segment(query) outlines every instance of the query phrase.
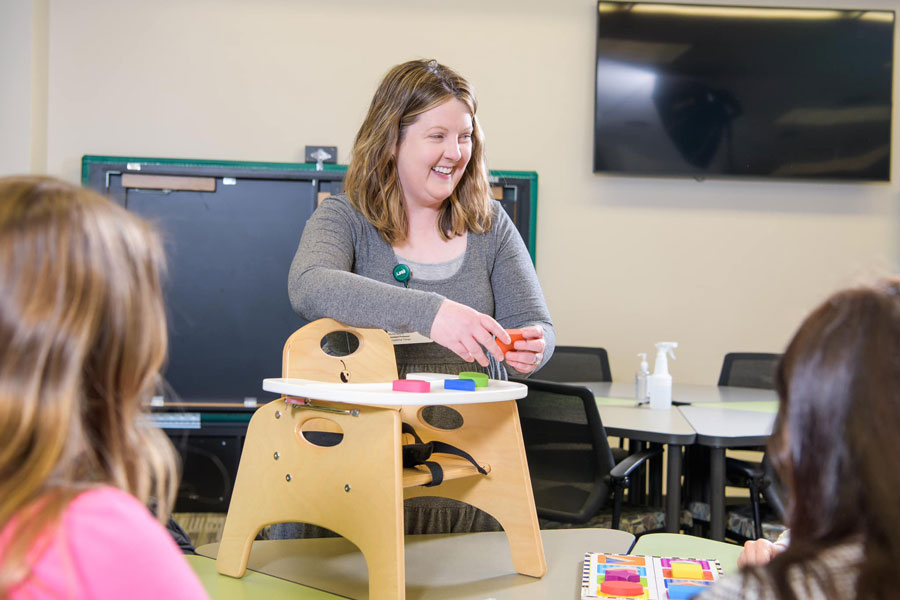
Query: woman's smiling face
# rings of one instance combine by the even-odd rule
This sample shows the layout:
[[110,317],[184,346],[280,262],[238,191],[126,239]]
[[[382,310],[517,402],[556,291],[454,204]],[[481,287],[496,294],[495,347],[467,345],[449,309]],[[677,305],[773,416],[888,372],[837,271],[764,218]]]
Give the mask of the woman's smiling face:
[[450,196],[462,177],[471,156],[472,148],[473,119],[468,107],[458,99],[452,98],[421,114],[403,133],[396,151],[397,171],[407,208],[416,207],[439,207]]

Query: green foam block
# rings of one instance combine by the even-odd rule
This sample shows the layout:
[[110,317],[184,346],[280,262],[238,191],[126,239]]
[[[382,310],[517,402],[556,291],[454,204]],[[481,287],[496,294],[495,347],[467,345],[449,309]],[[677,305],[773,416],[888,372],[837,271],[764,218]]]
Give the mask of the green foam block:
[[459,379],[467,379],[472,380],[476,383],[476,388],[481,387],[487,387],[489,379],[487,374],[479,372],[461,372],[458,374]]

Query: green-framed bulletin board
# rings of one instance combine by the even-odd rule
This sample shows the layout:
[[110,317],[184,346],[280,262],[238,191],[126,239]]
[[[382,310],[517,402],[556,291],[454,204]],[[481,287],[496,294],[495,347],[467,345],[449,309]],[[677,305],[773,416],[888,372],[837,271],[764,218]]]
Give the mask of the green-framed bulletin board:
[[[322,196],[341,192],[347,166],[325,164],[320,172],[312,163],[273,163],[88,155],[83,157],[82,182],[131,210],[160,224],[170,268],[166,291],[169,322],[170,354],[165,376],[183,402],[229,402],[241,404],[274,398],[261,390],[261,379],[278,375],[283,341],[305,322],[292,310],[287,295],[287,274],[305,224]],[[512,218],[534,259],[537,203],[537,174],[533,172],[491,171],[492,192]]]

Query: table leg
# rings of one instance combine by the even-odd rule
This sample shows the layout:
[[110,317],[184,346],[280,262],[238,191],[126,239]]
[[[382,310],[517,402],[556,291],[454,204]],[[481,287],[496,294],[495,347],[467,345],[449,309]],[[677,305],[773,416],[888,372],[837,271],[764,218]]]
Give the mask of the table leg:
[[[662,454],[651,458],[649,462],[649,468],[650,472],[649,479],[649,488],[650,504],[654,506],[660,506],[662,503],[662,483],[663,469]],[[661,448],[661,444],[651,442],[650,447],[656,449]]]
[[670,533],[678,533],[680,529],[681,480],[682,462],[682,446],[673,444],[668,446],[666,509],[666,530]]
[[[706,446],[694,445],[685,448],[683,470],[684,478],[682,502],[687,509],[691,511],[693,502],[702,503],[709,505],[709,488],[710,448]],[[708,537],[709,533],[708,521],[701,522],[692,515],[693,525],[691,529],[691,534],[698,537]]]
[[710,538],[717,541],[724,541],[725,525],[725,448],[713,447],[710,454]]
[[[646,480],[647,474],[644,467],[640,466],[630,478],[629,490],[628,495],[629,503],[636,506],[644,503],[646,498]],[[644,451],[648,445],[642,441],[641,440],[629,440],[629,452],[633,454]]]

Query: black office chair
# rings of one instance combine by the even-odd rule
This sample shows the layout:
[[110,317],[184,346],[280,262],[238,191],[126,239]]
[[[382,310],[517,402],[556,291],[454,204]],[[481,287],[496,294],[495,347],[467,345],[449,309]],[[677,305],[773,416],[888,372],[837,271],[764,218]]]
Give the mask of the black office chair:
[[600,347],[560,346],[556,346],[550,360],[534,375],[542,380],[567,383],[576,382],[612,382],[609,359],[606,350]]
[[[726,478],[729,485],[737,487],[747,487],[749,491],[753,528],[752,534],[743,523],[747,519],[738,511],[729,511],[729,520],[740,537],[751,539],[763,537],[762,498],[778,520],[783,521],[784,514],[783,491],[764,454],[761,462],[757,462],[730,458],[726,458]],[[737,352],[725,354],[718,384],[720,386],[747,387],[761,389],[774,389],[774,378],[776,366],[782,355],[771,353],[743,353]]]
[[[738,539],[758,539],[763,537],[763,528],[766,521],[764,515],[769,512],[779,523],[783,523],[785,512],[783,499],[784,491],[765,454],[760,463],[732,458],[726,458],[726,478],[729,485],[737,487],[747,487],[749,491],[751,511],[750,519],[745,518],[746,513],[739,508],[730,510],[729,516],[730,529],[737,534]],[[749,527],[752,522],[752,533]],[[761,503],[761,497],[765,504]]]
[[776,365],[782,355],[771,353],[747,353],[733,352],[725,355],[717,386],[743,387],[761,389],[774,389],[774,378]]
[[[540,380],[565,383],[582,382],[612,382],[611,370],[607,351],[601,347],[567,346],[556,346],[550,360],[533,375]],[[622,460],[630,452],[624,448],[625,442],[624,438],[619,440],[619,447],[613,449],[614,458],[618,461]],[[630,449],[636,452],[644,449],[644,444],[632,441],[628,443]],[[631,492],[637,495],[642,495],[643,486],[634,485]]]
[[[527,460],[538,514],[542,528],[597,525],[602,522],[597,516],[612,499],[611,528],[619,528],[622,520],[624,490],[632,474],[650,458],[661,455],[661,448],[638,452],[616,463],[592,392],[586,387],[532,379],[517,379],[528,386],[528,396],[517,401]],[[642,534],[650,522],[652,529],[664,527],[664,511],[651,509],[636,515],[631,511],[623,529]]]

